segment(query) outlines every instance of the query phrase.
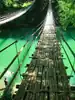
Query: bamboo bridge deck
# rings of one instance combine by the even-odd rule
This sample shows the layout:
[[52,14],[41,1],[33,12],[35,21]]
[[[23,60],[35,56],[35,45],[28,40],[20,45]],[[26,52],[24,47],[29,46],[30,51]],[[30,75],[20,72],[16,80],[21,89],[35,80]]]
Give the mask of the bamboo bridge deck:
[[[31,63],[26,65],[25,68],[27,69],[26,72],[21,74],[21,75],[23,78],[23,79],[20,85],[18,84],[17,83],[16,88],[19,90],[14,92],[16,93],[13,94],[13,100],[71,100],[70,97],[70,91],[69,80],[68,80],[70,76],[67,76],[66,71],[67,67],[65,66],[64,65],[62,59],[64,59],[63,56],[62,52],[61,54],[60,51],[59,42],[57,41],[56,36],[55,28],[53,19],[51,19],[52,12],[51,9],[51,5],[49,2],[49,8],[47,14],[46,21],[44,27],[45,28],[40,28],[41,30],[36,36],[35,41],[40,35],[40,38],[37,45],[35,53],[31,56],[28,58],[32,58],[32,59]],[[14,79],[17,73],[20,70],[20,65],[15,73],[13,78],[11,82],[6,88],[4,92],[10,91],[8,90],[10,89],[9,87]],[[6,100],[3,94],[2,99],[2,100]],[[21,65],[23,63],[19,64]]]
[[19,87],[19,91],[17,93],[16,98],[15,96],[14,100],[39,100],[37,99],[42,100],[69,100],[69,93],[68,78],[66,74],[64,66],[62,60],[62,55],[60,53],[60,49],[58,41],[56,40],[56,36],[54,26],[53,27],[45,26],[45,27],[41,35],[40,39],[38,43],[38,46],[36,47],[36,51],[32,57],[33,58],[31,62],[31,63],[26,66],[27,68],[27,69],[26,73],[22,74],[23,78],[23,80],[20,86]]
[[40,36],[40,38],[38,42],[38,45],[37,45],[35,53],[29,58],[33,58],[32,59],[31,63],[26,65],[27,69],[27,71],[26,72],[22,74],[23,78],[23,80],[21,84],[18,89],[20,89],[17,92],[15,98],[14,96],[14,100],[39,100],[37,99],[42,100],[70,100],[69,88],[68,79],[69,77],[67,76],[65,68],[63,63],[62,60],[63,55],[60,52],[59,42],[57,41],[55,31],[54,22],[51,16],[52,16],[51,9],[51,5],[50,3],[49,7],[45,24],[44,28]]

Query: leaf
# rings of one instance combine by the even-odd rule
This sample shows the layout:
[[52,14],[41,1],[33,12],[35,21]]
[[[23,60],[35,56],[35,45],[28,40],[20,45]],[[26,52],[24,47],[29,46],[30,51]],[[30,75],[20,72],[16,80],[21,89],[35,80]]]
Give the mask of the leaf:
[[73,0],[59,0],[57,1],[58,3],[58,8],[57,6],[58,10],[58,12],[57,10],[58,14],[60,23],[65,30],[71,23],[74,28],[75,26],[75,4]]

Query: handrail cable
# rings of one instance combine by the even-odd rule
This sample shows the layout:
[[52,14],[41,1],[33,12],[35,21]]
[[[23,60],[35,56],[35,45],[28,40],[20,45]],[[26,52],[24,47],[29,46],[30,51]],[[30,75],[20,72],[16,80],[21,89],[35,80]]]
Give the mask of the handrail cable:
[[70,50],[73,56],[75,57],[75,54],[69,45],[64,38],[63,34],[61,33],[60,33],[63,41],[64,41]]
[[61,45],[67,57],[72,69],[75,74],[75,69],[74,69],[69,57],[63,45],[62,46],[62,42]]
[[[15,40],[15,41],[7,46],[0,50],[0,53],[7,49],[14,44],[18,42],[18,40]],[[35,27],[37,27],[41,24],[42,24],[44,20],[40,23],[40,24]],[[36,33],[34,32],[32,35],[34,35]],[[39,30],[41,26],[37,29]],[[22,36],[20,39],[23,38]],[[33,27],[32,31],[34,29]],[[28,31],[27,34],[29,33]]]
[[[3,76],[13,63],[20,54],[24,48],[28,43],[29,40],[27,40],[27,41],[23,46],[23,48],[22,46],[20,50],[13,59],[5,69],[0,76],[0,80]],[[35,34],[33,33],[35,35],[38,30],[36,30]],[[33,36],[32,34],[31,36]],[[42,27],[42,26],[41,25],[41,27]]]
[[[73,37],[72,36],[69,32],[68,36],[71,37],[75,42],[75,38]],[[75,64],[75,58],[74,56],[74,60],[73,67]]]
[[[1,48],[0,53],[7,49],[11,46],[18,42],[18,40],[15,40],[15,41],[8,45],[2,49]],[[19,38],[22,39],[24,37]],[[28,31],[27,33],[29,33]]]
[[69,34],[67,35],[70,36],[75,42],[75,38],[71,36],[73,35]]
[[[25,59],[27,55],[27,54],[26,52],[26,54],[23,59],[19,66],[18,67],[18,68],[15,74],[14,75],[14,76],[11,81],[7,87],[8,88],[11,86],[12,82],[14,79],[15,76],[16,78],[16,75],[18,72],[21,66]],[[42,31],[42,29],[36,37],[34,37],[36,38],[31,41],[34,42],[34,40],[35,40],[41,35]],[[28,52],[29,52],[30,49],[33,44],[32,42],[28,50],[27,53]]]
[[[13,77],[11,81],[5,89],[4,93],[5,92],[10,88],[10,87],[17,74],[20,68],[26,57],[26,55],[25,55],[22,61],[18,67],[18,68]],[[37,36],[36,35],[35,40],[40,36],[42,32],[42,29]],[[31,45],[28,50],[27,53],[31,47],[33,43],[32,43],[31,44]],[[4,96],[4,94],[2,97],[3,100]],[[35,41],[34,40],[33,38],[32,42]]]
[[7,46],[0,50],[0,54],[2,52],[14,44],[18,42],[17,40]]
[[[66,51],[64,47],[61,42],[60,42],[65,53],[67,57],[72,69],[75,74],[75,69],[74,69],[72,64]],[[63,36],[63,34],[61,34],[61,36],[63,40],[66,44],[68,47],[69,48],[71,49],[66,41]],[[72,49],[71,51],[73,52]]]

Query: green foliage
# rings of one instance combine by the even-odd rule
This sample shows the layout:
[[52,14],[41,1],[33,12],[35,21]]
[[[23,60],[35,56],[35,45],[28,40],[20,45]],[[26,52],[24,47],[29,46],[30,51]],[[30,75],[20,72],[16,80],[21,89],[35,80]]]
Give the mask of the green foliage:
[[11,6],[13,2],[13,0],[3,0],[3,1],[6,7],[7,6]]
[[4,5],[7,7],[14,7],[15,8],[26,7],[32,4],[32,2],[27,2],[23,3],[18,1],[20,0],[3,0]]
[[58,3],[58,7],[57,5],[58,9],[58,14],[60,23],[65,30],[69,25],[73,25],[71,26],[75,27],[75,0],[59,0],[57,1]]

